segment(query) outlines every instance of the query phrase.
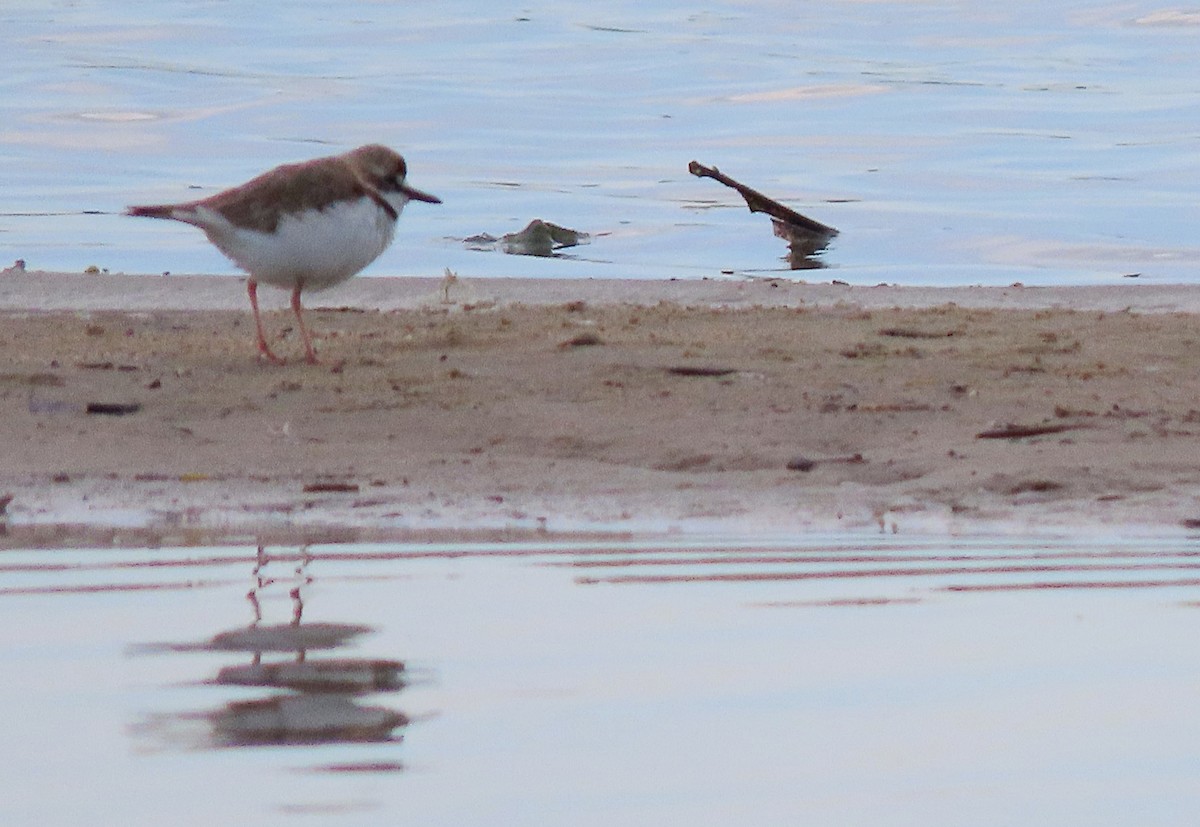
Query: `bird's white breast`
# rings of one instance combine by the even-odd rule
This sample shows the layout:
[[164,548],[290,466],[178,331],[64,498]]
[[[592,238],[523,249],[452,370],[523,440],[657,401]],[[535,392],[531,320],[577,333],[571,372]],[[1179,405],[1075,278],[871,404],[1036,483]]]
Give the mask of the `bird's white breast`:
[[322,289],[346,280],[375,260],[390,244],[394,236],[395,220],[373,200],[365,197],[357,200],[337,202],[320,211],[312,210],[283,214],[273,232],[263,232],[237,227],[214,213],[206,218],[204,228],[212,242],[256,280],[273,285],[290,288],[300,284],[306,289]]

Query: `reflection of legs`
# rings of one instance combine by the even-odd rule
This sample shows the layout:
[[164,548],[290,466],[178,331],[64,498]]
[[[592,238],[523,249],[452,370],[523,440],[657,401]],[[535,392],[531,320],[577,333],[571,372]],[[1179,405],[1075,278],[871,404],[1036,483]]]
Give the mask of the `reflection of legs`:
[[247,281],[247,290],[253,313],[257,335],[257,345],[260,354],[264,356],[270,361],[277,364],[281,364],[285,361],[276,356],[269,348],[264,333],[257,300],[257,282],[252,278]]
[[304,323],[302,313],[301,298],[302,284],[298,283],[295,287],[292,294],[292,308],[296,316],[305,347],[306,353],[306,361],[310,364],[317,364],[318,360],[313,348],[310,335]]
[[254,610],[254,621],[252,625],[258,625],[262,620],[261,605],[258,598],[259,592],[265,588],[268,582],[263,571],[269,561],[269,557],[266,553],[264,545],[258,545],[256,563],[252,571],[255,581],[254,586],[246,595]]
[[300,578],[300,582],[289,594],[293,601],[293,612],[292,625],[299,625],[301,621],[304,607],[302,588],[313,584],[314,578],[307,571],[309,565],[313,559],[308,544],[300,547],[300,563],[295,571],[296,578]]

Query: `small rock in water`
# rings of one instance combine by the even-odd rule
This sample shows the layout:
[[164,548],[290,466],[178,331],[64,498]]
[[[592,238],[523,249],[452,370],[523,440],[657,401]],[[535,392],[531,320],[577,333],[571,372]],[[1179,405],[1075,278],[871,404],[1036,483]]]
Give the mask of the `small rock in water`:
[[477,234],[464,239],[464,244],[473,249],[498,249],[507,254],[552,257],[559,250],[585,243],[590,235],[535,218],[520,232],[506,234],[499,238],[486,233]]
[[515,234],[507,234],[501,239],[506,253],[523,255],[544,256],[551,256],[555,250],[578,245],[587,238],[585,234],[538,219],[534,219],[523,230]]

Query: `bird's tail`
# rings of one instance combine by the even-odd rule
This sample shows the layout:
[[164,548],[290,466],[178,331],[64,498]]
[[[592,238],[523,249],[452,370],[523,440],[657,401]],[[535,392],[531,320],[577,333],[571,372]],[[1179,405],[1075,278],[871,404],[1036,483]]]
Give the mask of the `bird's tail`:
[[142,206],[131,206],[126,209],[126,215],[140,217],[147,217],[165,219],[172,219],[176,217],[175,212],[178,205],[144,205]]

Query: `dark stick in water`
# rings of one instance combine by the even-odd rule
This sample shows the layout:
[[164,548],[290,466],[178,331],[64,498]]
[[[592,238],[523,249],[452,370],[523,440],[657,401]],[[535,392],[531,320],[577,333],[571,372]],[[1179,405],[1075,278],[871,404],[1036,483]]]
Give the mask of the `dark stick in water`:
[[723,174],[715,167],[707,167],[693,160],[689,165],[689,172],[699,177],[711,178],[738,191],[745,200],[750,211],[765,213],[780,222],[815,235],[830,238],[839,234],[836,229],[809,218],[795,211],[759,192]]

